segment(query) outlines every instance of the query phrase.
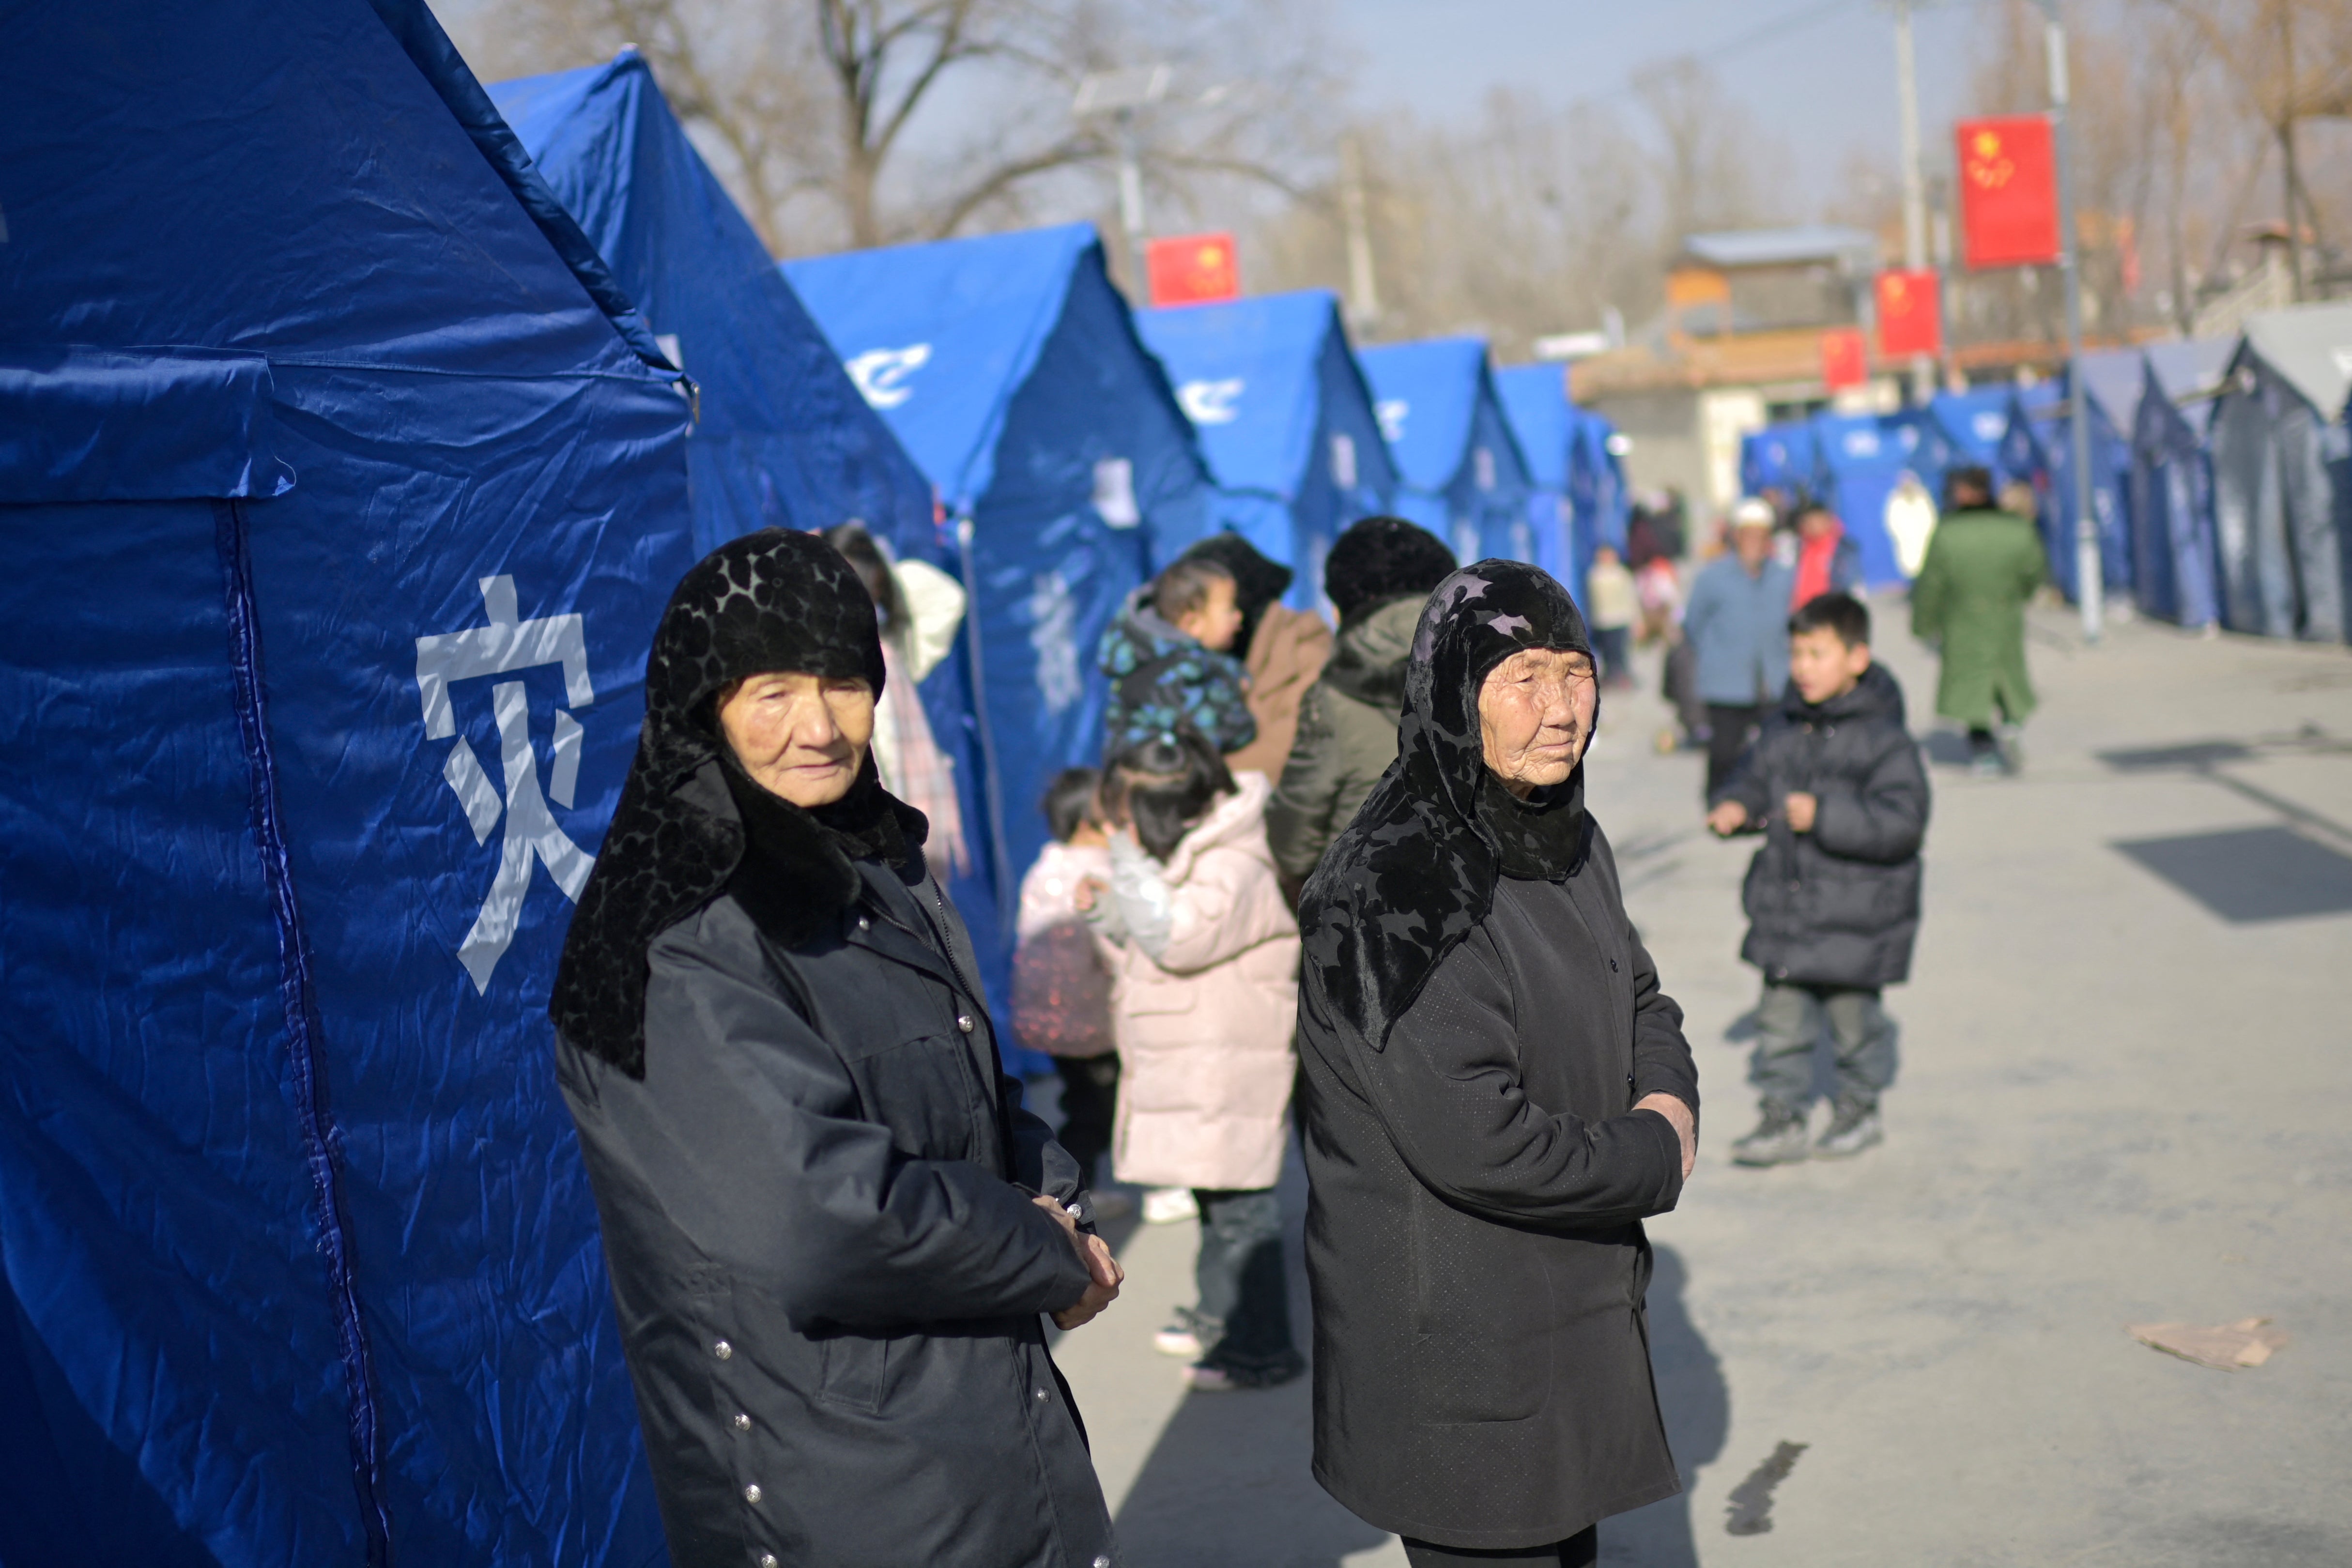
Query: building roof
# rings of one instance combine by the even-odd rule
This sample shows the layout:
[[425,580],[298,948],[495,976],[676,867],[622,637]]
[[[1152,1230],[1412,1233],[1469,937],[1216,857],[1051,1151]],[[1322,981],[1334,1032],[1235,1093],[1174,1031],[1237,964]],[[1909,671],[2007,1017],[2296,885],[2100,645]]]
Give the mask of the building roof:
[[1687,236],[1682,247],[1686,258],[1725,268],[1789,265],[1811,261],[1874,260],[1877,241],[1868,231],[1842,226],[1814,224],[1767,229],[1724,231]]

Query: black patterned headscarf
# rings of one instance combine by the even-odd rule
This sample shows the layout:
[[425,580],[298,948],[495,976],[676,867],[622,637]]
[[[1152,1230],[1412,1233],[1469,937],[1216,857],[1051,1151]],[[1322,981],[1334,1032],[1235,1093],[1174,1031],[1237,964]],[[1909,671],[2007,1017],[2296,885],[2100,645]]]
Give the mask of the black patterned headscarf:
[[716,721],[716,698],[730,684],[758,673],[801,672],[835,679],[865,678],[879,698],[886,675],[873,602],[848,563],[818,535],[771,529],[729,542],[689,570],[673,595],[651,645],[646,681],[646,710],[636,755],[565,941],[549,1013],[569,1042],[642,1078],[648,947],[656,935],[726,890],[748,859],[758,864],[757,889],[738,889],[762,931],[791,946],[856,900],[862,883],[853,861],[871,856],[901,862],[925,835],[922,816],[882,791],[870,752],[849,795],[831,806],[803,811],[756,784],[737,763]]
[[1498,876],[1558,877],[1574,871],[1588,842],[1581,757],[1567,781],[1528,804],[1512,797],[1486,765],[1478,710],[1479,692],[1488,674],[1509,656],[1529,647],[1591,652],[1584,620],[1566,590],[1539,567],[1491,558],[1455,571],[1434,589],[1417,627],[1406,684],[1398,756],[1306,886],[1300,910],[1306,959],[1338,1018],[1378,1050],[1440,960],[1486,918]]

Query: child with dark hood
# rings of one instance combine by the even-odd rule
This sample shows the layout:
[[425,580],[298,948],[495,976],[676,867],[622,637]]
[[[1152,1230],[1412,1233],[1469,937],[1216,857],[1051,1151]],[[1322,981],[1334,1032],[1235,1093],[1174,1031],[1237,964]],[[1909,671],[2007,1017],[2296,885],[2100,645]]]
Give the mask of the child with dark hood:
[[1256,722],[1248,706],[1246,668],[1234,653],[1244,620],[1236,578],[1224,563],[1202,556],[1181,557],[1133,594],[1105,633],[1099,649],[1099,667],[1111,684],[1105,717],[1105,755],[1181,727],[1200,732],[1221,753],[1234,752],[1256,738]]
[[1398,725],[1413,631],[1429,594],[1456,565],[1452,551],[1434,535],[1402,519],[1379,515],[1360,521],[1339,536],[1325,563],[1325,592],[1340,616],[1336,652],[1300,705],[1296,734],[1267,812],[1268,837],[1278,871],[1292,901],[1330,843],[1345,827],[1396,755]]

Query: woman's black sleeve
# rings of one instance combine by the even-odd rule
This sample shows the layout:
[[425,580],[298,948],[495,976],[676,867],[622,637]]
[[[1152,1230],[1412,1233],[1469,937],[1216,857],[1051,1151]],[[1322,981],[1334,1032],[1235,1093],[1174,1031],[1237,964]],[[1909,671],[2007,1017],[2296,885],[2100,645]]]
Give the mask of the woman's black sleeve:
[[645,1079],[605,1073],[599,1098],[609,1144],[701,1253],[775,1293],[794,1321],[862,1329],[1058,1310],[1076,1302],[1088,1277],[1062,1227],[1012,1183],[970,1161],[913,1159],[894,1146],[888,1129],[863,1119],[845,1064],[779,994],[747,921],[737,933],[715,910],[657,938],[649,953]]
[[1420,1180],[1449,1203],[1484,1217],[1552,1229],[1573,1230],[1626,1223],[1673,1209],[1682,1186],[1679,1138],[1666,1118],[1648,1110],[1590,1121],[1533,1104],[1521,1082],[1510,989],[1489,943],[1476,932],[1441,960],[1408,1011],[1396,1022],[1382,1051],[1360,1044],[1351,1055],[1367,1094],[1403,1161]]

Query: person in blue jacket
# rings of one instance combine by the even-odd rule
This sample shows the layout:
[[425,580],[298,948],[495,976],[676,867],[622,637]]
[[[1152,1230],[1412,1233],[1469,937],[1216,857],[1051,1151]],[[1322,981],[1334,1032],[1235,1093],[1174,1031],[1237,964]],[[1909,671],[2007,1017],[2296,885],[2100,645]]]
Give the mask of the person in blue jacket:
[[1713,799],[1752,740],[1767,706],[1777,701],[1789,678],[1786,623],[1794,579],[1790,568],[1773,560],[1774,513],[1769,502],[1749,497],[1734,507],[1729,528],[1730,549],[1699,573],[1689,595],[1682,629],[1695,654],[1696,693],[1708,710],[1709,738],[1704,796]]

